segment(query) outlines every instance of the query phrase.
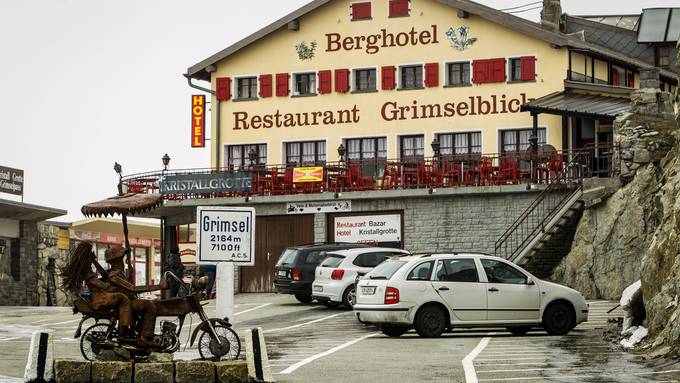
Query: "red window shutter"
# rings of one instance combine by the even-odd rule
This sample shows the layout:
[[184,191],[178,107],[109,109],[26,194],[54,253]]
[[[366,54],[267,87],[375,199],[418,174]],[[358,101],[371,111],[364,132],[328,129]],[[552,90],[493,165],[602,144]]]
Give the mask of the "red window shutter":
[[492,74],[493,82],[504,82],[506,79],[506,61],[503,57],[499,59],[492,59]]
[[409,16],[409,0],[390,0],[389,5],[389,17]]
[[283,97],[288,96],[290,92],[289,91],[289,74],[287,73],[278,73],[276,76],[276,96]]
[[267,74],[265,75],[261,75],[260,78],[260,89],[259,96],[262,97],[271,97],[272,95],[272,76],[271,74]]
[[526,81],[534,81],[536,78],[535,66],[536,58],[532,56],[526,56],[520,58],[521,80]]
[[341,93],[345,93],[349,91],[349,69],[335,69],[335,91]]
[[611,79],[612,85],[617,86],[619,86],[619,73],[617,69],[616,68],[612,68],[611,71]]
[[634,88],[635,84],[635,77],[634,73],[628,73],[627,84],[628,87],[630,88]]
[[426,63],[425,66],[425,85],[428,87],[438,87],[438,82],[439,68],[438,63]]
[[395,75],[396,71],[396,67],[392,66],[385,66],[381,68],[382,84],[382,90],[392,90],[396,88],[396,80]]
[[474,60],[473,63],[473,79],[472,79],[474,83],[479,84],[491,82],[490,75],[490,60]]
[[217,99],[222,101],[225,100],[229,100],[231,97],[231,78],[227,77],[221,77],[216,79],[216,95]]
[[333,73],[329,70],[318,71],[318,77],[319,81],[318,92],[320,94],[326,94],[331,93],[332,89],[331,82],[332,74]]
[[356,3],[352,3],[351,6],[352,20],[371,19],[371,2],[358,2]]

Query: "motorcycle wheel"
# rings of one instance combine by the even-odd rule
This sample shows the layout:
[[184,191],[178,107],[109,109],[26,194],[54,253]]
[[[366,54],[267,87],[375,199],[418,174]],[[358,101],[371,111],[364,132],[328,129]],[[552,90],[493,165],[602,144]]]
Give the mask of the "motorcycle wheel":
[[236,332],[229,327],[215,323],[213,326],[222,344],[221,345],[215,340],[211,338],[210,330],[203,330],[199,338],[198,347],[201,358],[205,360],[219,361],[220,360],[233,360],[238,358],[240,354],[241,348],[240,340]]
[[86,360],[95,361],[102,349],[91,339],[99,339],[106,340],[109,332],[110,323],[97,323],[85,329],[80,339],[80,347],[81,353]]

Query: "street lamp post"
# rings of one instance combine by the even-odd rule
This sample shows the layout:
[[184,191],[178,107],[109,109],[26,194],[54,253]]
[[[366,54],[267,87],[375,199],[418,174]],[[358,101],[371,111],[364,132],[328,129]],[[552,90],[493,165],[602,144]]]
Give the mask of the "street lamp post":
[[167,171],[169,164],[171,159],[167,153],[161,158],[164,167],[163,172]]
[[340,158],[339,162],[342,164],[345,162],[345,158],[344,157],[346,153],[346,149],[344,145],[344,144],[341,143],[337,150]]
[[119,178],[119,181],[117,186],[118,190],[118,195],[123,195],[122,184],[122,167],[119,163],[115,162],[113,167],[114,171],[118,174]]
[[256,150],[253,148],[251,148],[248,153],[248,157],[250,162],[250,168],[252,169],[254,166],[258,156]]

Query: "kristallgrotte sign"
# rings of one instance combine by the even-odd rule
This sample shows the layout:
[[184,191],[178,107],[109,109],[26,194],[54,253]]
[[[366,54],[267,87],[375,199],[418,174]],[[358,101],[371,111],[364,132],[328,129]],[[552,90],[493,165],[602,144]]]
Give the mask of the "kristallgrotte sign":
[[166,176],[159,182],[160,193],[164,195],[222,192],[248,192],[252,191],[252,179],[251,172],[229,172],[210,174],[195,174],[173,175]]

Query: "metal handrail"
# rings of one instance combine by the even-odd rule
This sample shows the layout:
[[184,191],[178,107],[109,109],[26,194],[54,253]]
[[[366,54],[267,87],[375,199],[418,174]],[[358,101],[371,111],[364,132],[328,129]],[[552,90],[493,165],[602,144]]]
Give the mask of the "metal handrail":
[[[495,243],[494,252],[496,256],[511,259],[527,245],[539,230],[544,231],[546,223],[554,217],[555,213],[562,209],[567,201],[571,199],[575,193],[580,193],[582,189],[582,180],[586,174],[590,171],[590,167],[582,164],[588,163],[592,148],[588,148],[579,152],[571,158],[565,169],[569,171],[577,170],[575,176],[571,181],[577,181],[575,189],[570,193],[565,194],[553,207],[545,206],[552,201],[547,198],[555,193],[552,192],[565,185],[565,183],[552,182],[541,193],[520,215],[499,238]],[[507,243],[511,245],[516,244],[508,254],[508,251],[501,251],[504,246],[507,250]],[[531,227],[530,219],[539,220]],[[533,214],[537,212],[538,218]],[[528,224],[530,227],[524,229]]]

